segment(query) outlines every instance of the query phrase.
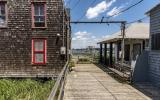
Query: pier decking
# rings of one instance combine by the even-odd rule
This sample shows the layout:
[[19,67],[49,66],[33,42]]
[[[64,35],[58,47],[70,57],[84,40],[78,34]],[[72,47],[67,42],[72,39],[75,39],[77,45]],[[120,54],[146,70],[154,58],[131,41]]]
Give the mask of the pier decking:
[[65,86],[64,100],[150,100],[152,99],[148,97],[128,84],[124,84],[117,81],[105,72],[96,66],[92,64],[88,64],[84,65],[77,65],[76,66],[70,74],[68,75],[67,79],[66,88]]

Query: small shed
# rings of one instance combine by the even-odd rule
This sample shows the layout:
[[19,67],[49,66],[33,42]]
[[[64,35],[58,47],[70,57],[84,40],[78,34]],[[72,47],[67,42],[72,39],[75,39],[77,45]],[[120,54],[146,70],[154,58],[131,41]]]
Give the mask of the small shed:
[[[136,60],[141,53],[142,53],[144,49],[148,47],[149,37],[149,24],[147,23],[134,23],[127,27],[125,31],[124,44],[124,61],[123,63],[128,65],[130,67],[134,67]],[[100,62],[105,65],[109,65],[109,66],[113,67],[113,65],[122,61],[122,36],[121,31],[118,32],[110,36],[104,40],[99,42],[100,46]]]

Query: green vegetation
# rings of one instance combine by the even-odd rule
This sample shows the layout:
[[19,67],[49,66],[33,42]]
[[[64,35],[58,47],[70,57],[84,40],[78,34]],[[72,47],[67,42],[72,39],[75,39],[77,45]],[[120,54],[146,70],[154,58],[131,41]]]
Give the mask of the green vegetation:
[[69,66],[70,68],[75,67],[75,62],[74,61],[70,61],[69,64]]
[[51,80],[47,81],[38,80],[24,79],[18,80],[14,79],[16,80],[6,79],[1,79],[0,82],[0,100],[46,100],[50,93],[53,86],[55,82],[56,81]]
[[79,62],[89,62],[90,61],[89,58],[81,58],[80,57]]
[[78,60],[78,64],[87,64],[91,63],[90,58],[79,58]]

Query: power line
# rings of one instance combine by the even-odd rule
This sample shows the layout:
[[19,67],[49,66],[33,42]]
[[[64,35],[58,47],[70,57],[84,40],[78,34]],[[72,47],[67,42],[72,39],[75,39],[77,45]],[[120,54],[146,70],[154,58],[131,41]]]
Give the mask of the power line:
[[122,23],[122,24],[127,22],[125,21],[106,21],[100,22],[102,21],[72,21],[69,23],[74,24],[100,24],[113,23],[111,24],[118,23]]
[[123,10],[113,15],[106,17],[102,17],[102,22],[104,18],[107,18],[108,19],[112,17],[120,14],[127,11],[136,6],[144,1],[145,0],[140,0],[140,1],[134,4]]
[[140,18],[140,19],[129,22],[126,24],[130,24],[138,22],[140,23],[141,22],[147,18],[149,17],[146,16],[142,18]]
[[72,10],[73,10],[77,7],[81,0],[78,0],[71,9]]
[[[77,20],[79,21],[80,20],[86,15],[88,7],[87,9],[86,7],[85,13]],[[93,0],[95,1],[92,1],[90,5],[89,6],[89,7],[93,5],[97,0]]]

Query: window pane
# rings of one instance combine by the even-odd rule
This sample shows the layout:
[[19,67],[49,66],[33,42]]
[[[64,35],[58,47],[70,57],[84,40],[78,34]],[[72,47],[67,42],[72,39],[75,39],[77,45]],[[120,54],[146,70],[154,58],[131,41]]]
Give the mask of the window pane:
[[41,4],[40,7],[40,15],[42,15],[43,17],[44,13],[44,4]]
[[1,15],[5,15],[5,4],[0,4],[1,12],[0,10],[1,14],[0,12]]
[[35,16],[35,22],[45,22],[45,17],[43,16]]
[[35,27],[45,27],[45,23],[35,23]]
[[34,11],[36,16],[43,16],[44,14],[44,4],[35,4],[34,7]]
[[34,11],[35,15],[39,15],[39,7],[36,3],[34,6]]
[[37,54],[39,53],[35,54],[35,63],[43,63],[44,61],[44,54]]
[[0,16],[0,25],[6,24],[5,23],[5,16]]
[[157,33],[157,37],[156,35],[157,39],[156,45],[157,43],[157,49],[160,50],[160,33]]
[[35,51],[43,51],[43,47],[44,47],[43,41],[36,41],[34,42],[35,46]]

